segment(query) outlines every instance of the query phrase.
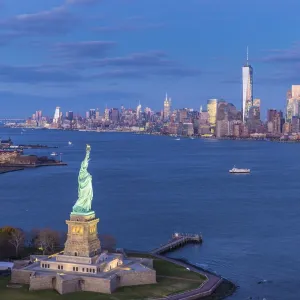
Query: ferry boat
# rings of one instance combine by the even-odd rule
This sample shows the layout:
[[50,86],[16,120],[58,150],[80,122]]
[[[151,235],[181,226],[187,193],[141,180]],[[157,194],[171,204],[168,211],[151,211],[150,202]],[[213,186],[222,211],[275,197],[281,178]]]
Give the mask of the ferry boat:
[[53,156],[57,156],[58,154],[55,152],[53,152],[49,155]]
[[250,169],[239,169],[234,166],[230,171],[229,169],[229,173],[250,173]]

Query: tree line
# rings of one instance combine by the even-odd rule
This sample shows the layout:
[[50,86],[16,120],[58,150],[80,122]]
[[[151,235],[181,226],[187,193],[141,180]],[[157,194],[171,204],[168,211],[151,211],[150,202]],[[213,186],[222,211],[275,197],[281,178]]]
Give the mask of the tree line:
[[[29,232],[26,232],[22,229],[9,226],[0,227],[0,259],[15,259],[24,258],[32,254],[49,255],[59,251],[63,250],[66,237],[66,233],[57,231],[50,228],[37,229],[33,229]],[[100,240],[102,248],[111,251],[115,250],[116,245],[116,240],[110,235],[99,235]]]

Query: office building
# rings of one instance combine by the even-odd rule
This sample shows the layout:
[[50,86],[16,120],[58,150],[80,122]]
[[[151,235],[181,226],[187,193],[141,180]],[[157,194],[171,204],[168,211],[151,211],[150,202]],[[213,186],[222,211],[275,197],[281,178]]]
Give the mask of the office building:
[[58,124],[60,120],[60,114],[61,116],[60,111],[60,107],[56,107],[53,119],[53,123],[56,124]]
[[166,93],[166,97],[164,101],[163,118],[164,121],[168,121],[170,117],[171,113],[171,98],[168,98],[168,96]]
[[209,99],[207,103],[207,110],[209,117],[209,124],[211,129],[211,133],[215,133],[216,124],[217,118],[217,108],[218,100],[216,99]]
[[242,112],[243,122],[246,122],[249,116],[249,111],[250,109],[253,105],[253,69],[251,65],[249,65],[248,48],[247,49],[247,60],[246,65],[242,67]]

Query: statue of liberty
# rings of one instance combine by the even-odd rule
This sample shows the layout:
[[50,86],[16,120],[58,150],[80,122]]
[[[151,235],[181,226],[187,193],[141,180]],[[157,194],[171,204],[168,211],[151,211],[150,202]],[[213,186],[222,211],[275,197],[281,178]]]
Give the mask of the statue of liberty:
[[79,173],[78,180],[78,199],[73,207],[73,209],[72,213],[74,214],[79,213],[83,214],[91,212],[91,205],[93,197],[92,177],[87,170],[89,162],[89,158],[91,149],[90,145],[86,145],[86,155],[84,160],[82,161],[81,166]]

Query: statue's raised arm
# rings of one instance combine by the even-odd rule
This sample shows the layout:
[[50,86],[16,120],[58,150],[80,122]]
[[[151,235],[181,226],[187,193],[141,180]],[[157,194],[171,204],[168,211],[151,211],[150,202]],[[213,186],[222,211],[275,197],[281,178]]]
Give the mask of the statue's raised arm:
[[91,207],[93,196],[92,177],[89,173],[87,169],[88,167],[91,148],[91,146],[87,144],[86,149],[86,155],[84,159],[81,164],[81,168],[79,172],[78,181],[78,199],[73,207],[73,209],[72,213],[79,213],[83,214],[91,212]]

